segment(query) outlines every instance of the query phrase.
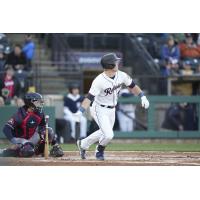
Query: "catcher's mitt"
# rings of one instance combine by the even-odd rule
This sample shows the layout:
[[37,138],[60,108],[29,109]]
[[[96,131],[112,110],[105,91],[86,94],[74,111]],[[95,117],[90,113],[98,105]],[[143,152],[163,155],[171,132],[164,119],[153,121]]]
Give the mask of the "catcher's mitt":
[[54,145],[50,151],[50,156],[55,157],[61,157],[65,154],[64,153],[61,147],[57,144],[55,145]]

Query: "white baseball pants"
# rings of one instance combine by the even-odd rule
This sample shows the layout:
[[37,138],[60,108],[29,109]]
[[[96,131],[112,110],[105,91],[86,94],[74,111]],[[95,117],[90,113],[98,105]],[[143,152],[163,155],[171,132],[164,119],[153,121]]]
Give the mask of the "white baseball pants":
[[94,132],[86,138],[82,140],[81,141],[81,147],[86,150],[93,144],[97,142],[99,142],[100,145],[105,146],[111,141],[114,136],[113,129],[114,124],[115,120],[115,108],[110,108],[102,107],[95,102],[93,102],[92,107],[90,107],[91,114],[94,119],[98,125],[100,129]]

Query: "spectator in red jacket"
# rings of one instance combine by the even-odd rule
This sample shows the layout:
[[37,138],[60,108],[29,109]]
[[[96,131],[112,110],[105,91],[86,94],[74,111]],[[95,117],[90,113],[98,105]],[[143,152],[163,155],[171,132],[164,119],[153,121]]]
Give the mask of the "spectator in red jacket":
[[181,57],[184,59],[199,58],[200,58],[200,46],[199,46],[195,43],[194,42],[191,34],[186,34],[186,42],[184,43],[182,43],[178,46],[180,47]]
[[14,71],[11,66],[6,66],[6,70],[5,74],[3,74],[0,78],[0,97],[1,95],[4,99],[6,103],[6,104],[10,104],[11,100],[15,97],[19,97],[20,95],[20,84],[18,80],[14,75]]
[[184,63],[190,63],[191,69],[195,72],[199,72],[200,58],[200,45],[198,45],[195,43],[191,34],[186,34],[186,40],[184,44],[184,42],[179,45],[180,46],[181,56],[184,61],[183,66],[184,69],[185,67]]

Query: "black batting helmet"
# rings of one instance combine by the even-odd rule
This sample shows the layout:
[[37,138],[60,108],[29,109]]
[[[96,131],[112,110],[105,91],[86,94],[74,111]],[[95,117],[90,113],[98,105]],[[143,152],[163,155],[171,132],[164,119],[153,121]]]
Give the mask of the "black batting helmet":
[[101,64],[104,69],[113,69],[115,67],[116,63],[116,61],[118,61],[121,59],[114,53],[107,53],[109,54],[105,54],[101,59]]
[[37,110],[40,111],[42,111],[43,106],[44,102],[42,95],[38,93],[27,93],[24,98],[24,102],[27,107],[32,107]]

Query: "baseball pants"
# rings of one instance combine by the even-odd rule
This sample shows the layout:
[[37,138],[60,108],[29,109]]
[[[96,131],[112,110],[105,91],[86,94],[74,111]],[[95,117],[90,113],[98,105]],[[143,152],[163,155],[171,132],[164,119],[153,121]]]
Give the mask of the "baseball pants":
[[100,129],[94,132],[86,138],[82,140],[81,141],[81,147],[86,150],[93,144],[97,142],[99,142],[100,145],[105,146],[111,141],[114,136],[113,128],[115,120],[115,108],[109,108],[103,107],[98,104],[95,101],[90,108],[91,114],[94,119],[98,125]]

